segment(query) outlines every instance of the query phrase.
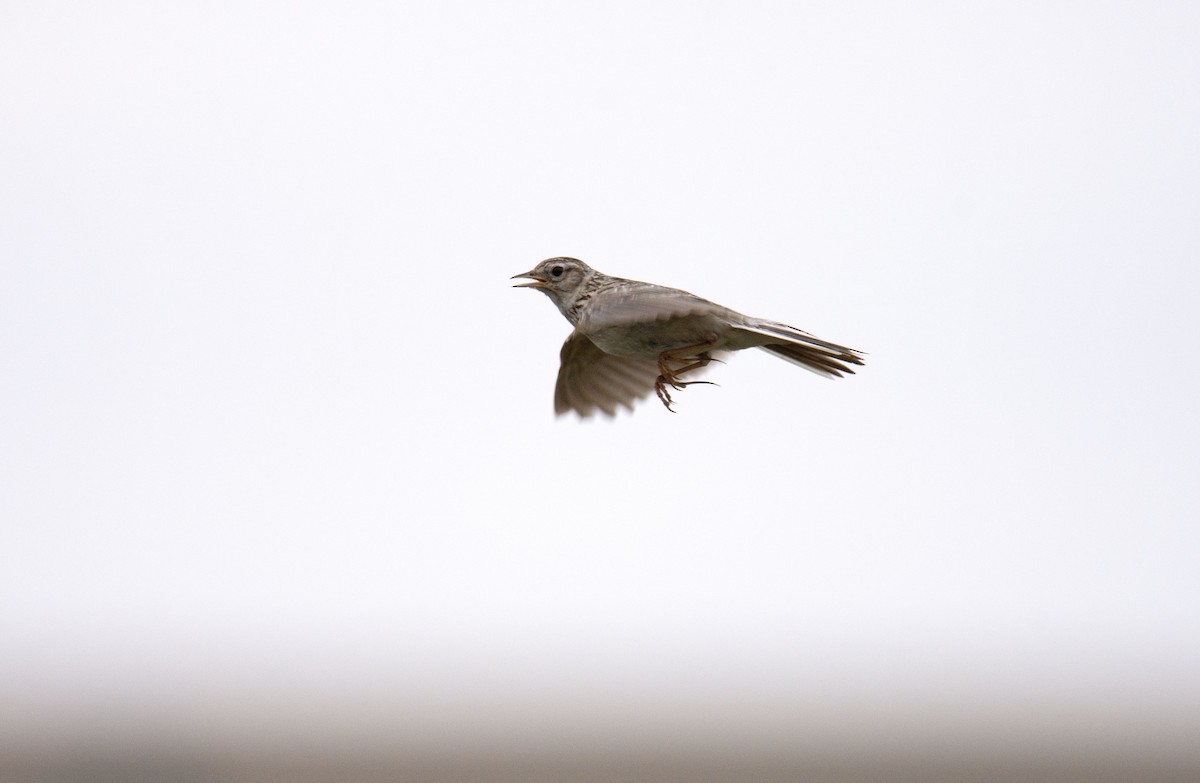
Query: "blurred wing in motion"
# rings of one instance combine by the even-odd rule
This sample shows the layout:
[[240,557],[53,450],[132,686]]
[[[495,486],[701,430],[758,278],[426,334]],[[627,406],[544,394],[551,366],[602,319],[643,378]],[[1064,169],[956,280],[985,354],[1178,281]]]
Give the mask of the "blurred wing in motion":
[[561,361],[555,391],[555,410],[558,415],[574,410],[581,416],[589,416],[598,408],[609,416],[615,415],[618,404],[631,410],[634,402],[652,392],[659,372],[656,362],[620,357],[605,353],[580,332],[575,331],[568,337],[561,350],[560,357]]

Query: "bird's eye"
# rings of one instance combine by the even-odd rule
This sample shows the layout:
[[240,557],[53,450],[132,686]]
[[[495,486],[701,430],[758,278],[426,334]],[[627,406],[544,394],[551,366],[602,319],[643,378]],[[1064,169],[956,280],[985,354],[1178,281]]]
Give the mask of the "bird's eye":
[[565,271],[563,266],[557,265],[551,268],[550,273],[552,277],[557,278],[561,277]]

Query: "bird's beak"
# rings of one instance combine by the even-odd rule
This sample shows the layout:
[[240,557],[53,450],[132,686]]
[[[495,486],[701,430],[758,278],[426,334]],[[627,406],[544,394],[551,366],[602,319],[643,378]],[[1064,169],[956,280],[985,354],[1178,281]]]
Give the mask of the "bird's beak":
[[544,287],[547,282],[546,278],[540,276],[535,274],[532,271],[515,275],[509,279],[528,278],[531,282],[514,285],[514,287],[530,287],[539,288]]

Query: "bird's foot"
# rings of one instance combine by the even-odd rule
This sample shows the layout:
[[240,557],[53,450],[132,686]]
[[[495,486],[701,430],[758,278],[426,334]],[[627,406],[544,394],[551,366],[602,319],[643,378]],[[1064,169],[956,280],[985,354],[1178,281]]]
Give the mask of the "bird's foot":
[[678,391],[688,386],[696,384],[717,385],[713,382],[700,380],[688,381],[680,380],[679,375],[703,368],[713,360],[706,350],[690,357],[691,361],[678,369],[672,369],[669,363],[671,359],[681,359],[680,353],[685,350],[690,350],[701,346],[691,346],[686,349],[663,353],[658,360],[660,373],[655,383],[655,391],[660,400],[669,411],[675,412],[672,406],[673,401],[668,387]]
[[[680,390],[689,385],[698,384],[717,385],[709,381],[684,381],[679,379],[680,375],[703,368],[709,364],[713,359],[706,349],[697,353],[695,349],[705,349],[715,344],[717,336],[713,335],[707,342],[662,352],[658,360],[660,374],[655,382],[655,391],[660,400],[669,411],[675,412],[672,406],[672,399],[668,386],[676,390]],[[672,361],[685,362],[684,366],[674,369],[670,366]]]

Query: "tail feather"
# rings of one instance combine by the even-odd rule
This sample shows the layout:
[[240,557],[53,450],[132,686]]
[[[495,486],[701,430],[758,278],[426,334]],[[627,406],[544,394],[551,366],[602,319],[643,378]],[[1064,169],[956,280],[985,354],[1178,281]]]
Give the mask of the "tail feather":
[[786,325],[774,322],[759,322],[751,326],[740,326],[741,330],[763,339],[757,344],[760,348],[819,375],[834,378],[855,373],[850,365],[860,366],[864,364],[861,352],[816,338],[802,331]]
[[857,357],[846,358],[841,361],[831,358],[826,355],[808,347],[793,345],[765,345],[760,348],[814,373],[827,377],[841,377],[846,374],[854,374],[854,370],[850,368],[848,364],[863,365],[862,360]]

